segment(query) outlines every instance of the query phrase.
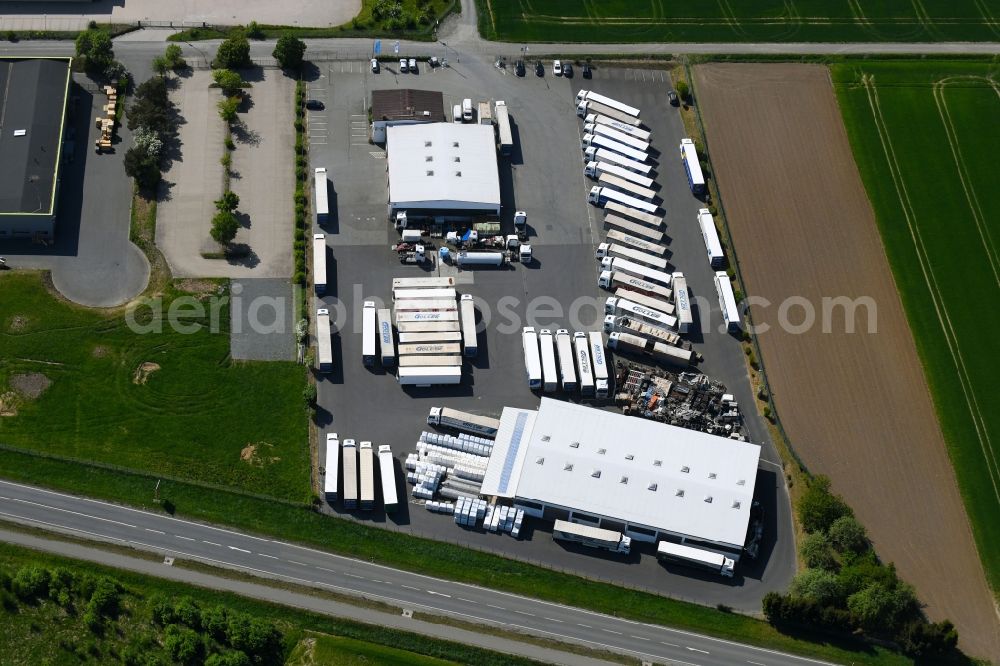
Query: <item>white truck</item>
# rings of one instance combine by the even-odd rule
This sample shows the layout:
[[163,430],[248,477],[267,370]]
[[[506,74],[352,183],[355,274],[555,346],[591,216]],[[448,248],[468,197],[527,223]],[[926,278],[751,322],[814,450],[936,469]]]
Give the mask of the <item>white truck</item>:
[[463,122],[473,122],[473,104],[471,98],[465,98],[462,102],[462,118]]
[[616,202],[629,207],[636,208],[650,213],[654,213],[659,209],[656,204],[625,194],[609,187],[593,186],[588,195],[588,202],[593,205],[598,206],[604,206],[609,202]]
[[674,346],[683,346],[683,342],[679,335],[665,329],[645,323],[641,321],[627,317],[617,317],[613,315],[606,315],[604,322],[604,329],[608,334],[615,333],[626,333],[638,336],[654,342],[660,342]]
[[710,265],[714,268],[721,268],[726,260],[722,248],[712,214],[707,208],[701,208],[698,213],[698,220]]
[[598,181],[599,185],[603,187],[613,187],[628,194],[647,201],[653,201],[658,198],[656,191],[650,188],[641,186],[609,173],[604,173],[599,176]]
[[395,316],[398,330],[403,330],[401,324],[406,323],[429,322],[454,322],[457,326],[458,320],[458,311],[427,312],[420,311],[418,312],[397,312]]
[[615,202],[609,202],[605,207],[607,213],[611,213],[640,222],[655,229],[660,230],[664,227],[664,222],[663,218],[644,211]]
[[612,229],[607,232],[606,241],[628,247],[649,254],[661,256],[666,254],[667,248],[662,244],[631,235],[617,229]]
[[605,315],[624,316],[667,329],[673,329],[676,325],[676,318],[663,312],[649,308],[623,298],[613,296],[607,298],[605,304]]
[[478,350],[478,346],[475,315],[475,308],[473,298],[471,294],[462,294],[460,302],[461,308],[460,313],[460,317],[463,339],[462,338],[464,355],[468,357],[473,357],[477,356]]
[[640,117],[640,109],[621,102],[613,98],[608,97],[592,91],[584,90],[579,90],[576,96],[576,101],[578,104],[585,101],[602,104],[634,118]]
[[704,193],[706,189],[706,184],[695,145],[692,139],[688,138],[683,138],[679,145],[679,149],[681,158],[692,193],[696,195]]
[[543,383],[543,390],[546,392],[553,392],[557,390],[559,382],[555,354],[555,345],[551,330],[547,329],[540,329],[538,338],[540,347]]
[[431,407],[426,421],[430,425],[438,426],[489,438],[495,437],[500,426],[499,419],[474,414],[444,407]]
[[338,433],[328,433],[326,437],[326,451],[324,473],[324,498],[329,503],[335,502],[339,496],[339,475],[340,445]]
[[362,355],[364,365],[370,367],[374,366],[377,353],[377,317],[376,304],[372,301],[364,301],[362,311],[362,340],[363,344]]
[[612,257],[605,257],[601,262],[601,271],[622,272],[627,273],[640,278],[646,281],[660,284],[666,287],[670,286],[672,278],[670,274],[635,262],[620,258]]
[[572,340],[568,330],[566,329],[558,329],[556,333],[555,339],[558,356],[559,370],[562,390],[565,392],[571,392],[577,390],[578,386],[575,368],[575,361]]
[[625,288],[653,298],[666,299],[671,298],[671,291],[668,287],[642,279],[624,272],[601,271],[598,280],[598,287],[614,292],[621,288]]
[[321,224],[327,221],[329,215],[328,192],[327,169],[324,167],[316,167],[314,171],[315,214],[317,224]]
[[[614,214],[606,213],[604,221],[604,228],[611,230],[615,230],[621,233],[625,233],[648,240],[648,242],[659,243],[663,241],[664,233],[661,231],[624,218]],[[606,204],[606,209],[612,205],[612,201]]]
[[680,368],[686,368],[695,356],[692,351],[669,345],[662,342],[654,342],[630,333],[616,332],[609,335],[609,346],[617,351],[648,356],[655,360],[670,364]]
[[413,278],[393,278],[392,283],[393,292],[398,289],[422,289],[449,288],[455,286],[455,277],[415,277]]
[[313,251],[313,272],[314,290],[317,295],[321,295],[325,293],[327,288],[327,273],[326,250],[325,233],[314,234]]
[[648,152],[650,145],[648,141],[633,136],[603,124],[584,124],[584,132],[596,135],[600,135],[636,149]]
[[641,162],[648,162],[649,156],[647,152],[627,145],[604,136],[586,133],[582,136],[581,143],[581,150],[591,147],[604,148],[618,153],[633,160]]
[[607,359],[605,352],[603,340],[601,333],[597,331],[590,331],[588,335],[591,357],[595,383],[595,397],[601,399],[605,399],[609,397],[611,387]]
[[359,508],[363,511],[369,511],[373,509],[375,496],[374,491],[374,453],[371,441],[361,441],[359,447],[359,485],[360,489],[359,498]]
[[661,256],[657,256],[643,252],[639,250],[619,244],[605,242],[599,244],[595,254],[596,259],[602,260],[606,257],[620,258],[640,264],[661,271],[665,271],[668,265],[668,261]]
[[651,131],[645,130],[628,123],[623,122],[602,114],[588,114],[584,121],[587,124],[598,124],[607,126],[634,137],[647,141],[651,140]]
[[427,387],[435,385],[452,385],[461,383],[461,366],[438,366],[400,366],[398,373],[398,381],[400,385],[404,385],[420,387]]
[[594,396],[595,392],[595,382],[589,348],[589,341],[587,335],[582,332],[575,332],[573,335],[573,344],[576,363],[576,367],[581,395],[586,396]]
[[676,315],[678,319],[678,331],[686,334],[693,323],[693,314],[685,275],[678,271],[673,273],[673,282],[674,300]]
[[505,253],[497,251],[459,251],[455,256],[455,260],[458,265],[462,267],[489,266],[501,267],[507,264],[507,257]]
[[640,175],[648,177],[652,176],[654,169],[651,165],[634,160],[614,151],[596,146],[592,146],[584,149],[584,162],[601,162],[610,163],[627,169]]
[[394,336],[392,328],[391,315],[389,308],[381,308],[377,310],[377,324],[381,355],[381,363],[383,367],[389,367],[394,366],[396,361]]
[[460,367],[463,363],[463,357],[455,355],[427,356],[421,355],[403,357],[398,360],[398,367],[404,368],[426,366],[433,366]]
[[399,356],[436,355],[461,354],[461,344],[457,343],[420,343],[418,344],[400,344],[398,347]]
[[395,512],[398,508],[398,496],[396,486],[396,478],[392,452],[390,445],[380,445],[378,448],[378,461],[384,509],[387,513]]
[[393,297],[394,301],[424,300],[449,300],[453,303],[457,297],[456,290],[451,286],[446,288],[413,288],[407,289],[399,288],[393,290]]
[[717,292],[720,307],[724,321],[728,331],[736,331],[742,329],[742,323],[731,281],[726,272],[720,271],[715,273],[714,280]]
[[643,187],[651,187],[655,182],[653,179],[634,172],[624,167],[605,162],[590,161],[585,164],[584,171],[584,175],[592,179],[596,179],[605,174],[613,175],[634,183]]
[[458,320],[438,322],[428,321],[407,322],[399,323],[397,320],[397,330],[400,335],[406,334],[433,333],[451,332],[458,333],[460,329]]
[[512,133],[507,105],[502,99],[495,102],[495,115],[497,127],[498,141],[498,146],[500,154],[504,156],[511,156],[513,145]]
[[332,372],[334,368],[332,348],[332,338],[330,318],[328,309],[322,308],[317,310],[316,327],[317,325],[317,357],[318,371],[322,373],[328,373]]
[[441,332],[399,333],[399,344],[444,343],[442,342],[457,343],[462,342],[463,337],[461,331],[445,331]]
[[642,122],[638,117],[634,117],[598,102],[586,100],[578,103],[576,109],[577,116],[584,119],[591,114],[600,114],[614,119],[626,124],[637,127],[641,126]]
[[342,449],[343,485],[342,494],[343,504],[345,509],[356,509],[358,498],[357,457],[357,449],[355,439],[347,439],[342,442]]
[[657,557],[660,561],[679,564],[720,574],[724,577],[733,578],[735,569],[735,560],[719,553],[672,542],[660,541],[657,547]]
[[674,315],[675,310],[675,306],[667,300],[652,298],[633,290],[626,288],[619,288],[614,291],[614,296],[626,299],[638,304],[664,313],[670,315]]
[[631,539],[622,533],[563,520],[556,520],[553,529],[553,539],[575,542],[587,547],[596,548],[627,556],[630,552]]
[[538,337],[534,327],[524,327],[522,330],[522,345],[528,386],[530,390],[537,390],[542,388],[542,370],[539,349]]

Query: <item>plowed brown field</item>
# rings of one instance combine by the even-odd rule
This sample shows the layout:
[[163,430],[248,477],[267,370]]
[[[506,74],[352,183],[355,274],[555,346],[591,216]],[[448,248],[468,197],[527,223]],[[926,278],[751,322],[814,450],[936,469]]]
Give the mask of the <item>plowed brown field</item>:
[[[915,586],[932,619],[950,618],[959,630],[964,650],[1000,661],[1000,621],[983,572],[908,324],[879,238],[874,216],[856,168],[826,67],[814,65],[778,64],[709,64],[695,67],[695,79],[713,162],[748,293],[771,301],[771,306],[753,306],[754,323],[772,326],[758,336],[779,414],[798,454],[813,473],[827,474],[868,529],[880,556],[896,563],[900,576]],[[831,318],[832,332],[823,332],[823,297],[871,297],[877,306],[877,332],[870,334],[864,308],[859,309],[855,333],[846,333],[842,308]],[[798,296],[815,306],[816,323],[805,333],[782,330],[779,304]],[[803,323],[803,306],[792,307],[786,319],[797,325]]]

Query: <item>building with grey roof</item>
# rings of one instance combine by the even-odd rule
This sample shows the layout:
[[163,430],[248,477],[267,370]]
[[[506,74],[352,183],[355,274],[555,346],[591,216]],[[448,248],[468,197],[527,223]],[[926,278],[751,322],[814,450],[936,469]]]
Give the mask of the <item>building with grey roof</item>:
[[0,58],[0,240],[15,238],[49,240],[54,237],[65,114],[71,73],[71,58],[6,58]]
[[441,92],[412,89],[388,89],[386,90],[373,90],[371,96],[372,139],[374,143],[383,144],[386,140],[386,128],[392,126],[442,122],[446,120],[443,104],[443,96]]

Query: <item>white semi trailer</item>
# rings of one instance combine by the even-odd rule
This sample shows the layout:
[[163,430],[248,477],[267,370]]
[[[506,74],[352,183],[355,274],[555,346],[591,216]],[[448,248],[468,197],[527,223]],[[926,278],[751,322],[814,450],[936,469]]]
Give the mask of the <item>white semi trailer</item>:
[[595,255],[598,260],[608,257],[621,258],[661,271],[665,271],[668,265],[668,261],[661,256],[657,256],[643,252],[637,249],[618,244],[605,242],[600,244],[597,249]]
[[638,277],[630,274],[618,271],[601,271],[598,280],[598,286],[610,291],[616,291],[621,288],[625,288],[653,298],[664,299],[672,298],[670,288]]
[[622,533],[563,520],[556,520],[553,529],[553,539],[575,542],[585,546],[624,555],[629,555],[630,551],[631,538]]
[[359,497],[359,508],[363,511],[371,511],[374,507],[374,453],[371,441],[362,441],[359,446],[359,486],[360,490]]
[[616,202],[628,207],[635,208],[653,214],[659,209],[656,204],[631,196],[609,187],[593,186],[588,195],[588,202],[593,205],[598,206],[604,206],[610,202]]
[[405,366],[398,369],[398,382],[402,385],[421,387],[427,387],[435,385],[452,385],[461,383],[461,366]]
[[711,212],[706,208],[701,208],[698,213],[698,222],[702,233],[707,255],[710,265],[714,268],[721,268],[725,261],[723,250]]
[[402,330],[401,325],[405,323],[430,322],[455,322],[457,327],[459,319],[457,311],[427,312],[397,312],[395,316],[398,330]]
[[584,162],[601,162],[610,163],[627,169],[638,174],[648,177],[652,175],[654,170],[651,165],[631,159],[617,152],[596,146],[592,146],[584,149]]
[[396,361],[395,341],[392,327],[391,314],[389,308],[381,308],[377,310],[377,324],[381,357],[381,363],[383,367],[391,367],[395,365]]
[[602,103],[585,100],[577,104],[576,112],[578,117],[585,119],[589,114],[600,114],[614,119],[631,126],[639,127],[643,124],[638,117],[630,116]]
[[431,366],[453,366],[460,367],[463,363],[463,357],[455,355],[427,356],[421,355],[419,356],[410,356],[398,358],[398,366],[408,368],[412,367]]
[[363,346],[362,353],[364,365],[369,367],[374,366],[377,352],[377,315],[376,304],[372,301],[365,301],[362,310],[362,338]]
[[324,494],[325,500],[329,503],[335,502],[339,496],[339,475],[340,445],[338,433],[328,433],[326,437],[326,452],[324,472]]
[[726,272],[720,271],[715,273],[714,280],[717,292],[720,307],[724,321],[729,331],[742,330],[742,323],[731,281]]
[[357,457],[357,449],[355,439],[347,439],[342,442],[342,451],[343,485],[342,494],[343,504],[345,509],[356,509],[358,498]]
[[640,278],[646,281],[660,284],[666,287],[670,286],[672,279],[671,275],[663,271],[654,269],[635,262],[620,258],[610,257],[605,257],[601,262],[601,267],[602,271],[621,272],[627,273]]
[[315,212],[317,224],[321,224],[327,221],[329,214],[328,192],[327,171],[326,167],[318,167],[314,169],[314,178]]
[[397,324],[396,329],[400,335],[404,334],[450,332],[459,332],[460,329],[458,321],[448,321],[438,322],[430,321],[404,322],[400,323],[397,316]]
[[555,339],[558,355],[559,371],[562,390],[565,392],[572,392],[577,390],[578,386],[575,367],[575,362],[572,339],[567,329],[559,329],[556,333]]
[[597,331],[590,331],[588,335],[592,364],[595,382],[595,397],[602,399],[609,397],[611,387],[607,359],[605,352],[602,334]]
[[495,437],[500,426],[499,419],[470,413],[443,407],[431,407],[427,419],[427,424],[438,426],[485,437],[491,438]]
[[398,508],[398,496],[396,486],[396,479],[394,463],[390,445],[380,445],[378,448],[378,461],[384,509],[387,513],[395,512]]
[[674,315],[675,310],[675,306],[667,300],[652,298],[636,291],[626,288],[619,288],[614,291],[614,296],[626,299],[638,304],[664,313],[670,315]]
[[462,341],[462,333],[459,331],[446,331],[442,332],[401,333],[399,333],[399,344],[450,343],[458,343]]
[[591,147],[604,148],[620,154],[633,160],[645,163],[649,161],[649,156],[646,151],[640,150],[601,135],[587,134],[583,135],[581,141],[581,149],[585,150],[586,148]]
[[589,178],[596,179],[605,174],[613,175],[636,184],[643,187],[651,187],[655,182],[653,179],[634,172],[624,167],[605,162],[590,161],[585,164],[584,173]]
[[585,124],[584,128],[584,132],[596,135],[600,135],[642,151],[648,151],[650,147],[649,141],[638,138],[603,124]]
[[[650,242],[661,243],[665,234],[661,231],[624,218],[614,214],[607,213],[605,216],[604,225],[607,229],[629,234],[646,239]],[[610,202],[606,204],[606,210],[613,204]]]
[[416,289],[439,288],[447,288],[456,286],[454,277],[415,277],[413,278],[394,278],[392,282],[392,287],[394,294],[396,289]]
[[664,225],[663,218],[642,210],[615,202],[609,202],[605,207],[606,213],[611,213],[640,222],[648,226],[658,230],[662,229]]
[[550,329],[541,329],[538,336],[541,356],[543,383],[543,390],[546,392],[553,392],[557,390],[559,384],[558,373],[556,363],[554,338]]
[[414,299],[410,300],[397,300],[393,305],[396,312],[429,311],[458,311],[458,305],[454,299]]
[[398,353],[400,357],[422,355],[438,355],[461,354],[461,343],[418,343],[416,344],[400,344],[398,347]]
[[528,384],[530,390],[537,390],[542,388],[542,369],[539,348],[538,337],[534,327],[524,327],[522,331],[522,346],[524,356],[525,368]]
[[607,242],[621,245],[650,254],[662,256],[666,253],[667,248],[662,244],[634,236],[616,229],[610,229],[607,234]]
[[475,318],[475,308],[473,298],[471,294],[462,294],[460,302],[460,317],[463,339],[463,354],[468,357],[473,357],[477,356],[478,350],[478,343]]
[[598,178],[599,185],[603,187],[613,187],[628,194],[647,201],[653,201],[657,199],[657,195],[656,191],[650,188],[641,186],[617,176],[609,173],[603,173]]
[[693,323],[693,314],[686,279],[683,273],[678,271],[673,273],[673,280],[674,300],[676,315],[678,319],[678,331],[686,334]]
[[577,104],[586,101],[594,103],[599,103],[614,109],[631,117],[636,118],[640,117],[640,109],[626,104],[615,99],[592,91],[581,89],[576,96]]
[[317,360],[319,372],[326,373],[332,372],[334,368],[332,348],[332,338],[330,318],[328,309],[322,308],[317,310]]
[[676,318],[663,312],[649,308],[623,298],[613,296],[607,298],[605,304],[605,315],[624,316],[667,329],[673,329],[676,325]]
[[431,300],[447,300],[454,302],[457,297],[456,290],[452,287],[446,288],[401,288],[393,290],[393,297],[394,301]]
[[608,343],[611,348],[619,351],[652,357],[653,359],[679,367],[687,367],[691,362],[694,356],[692,351],[673,346],[660,342],[654,342],[630,333],[616,332],[610,334]]
[[660,540],[657,547],[657,558],[661,561],[679,564],[720,574],[724,577],[733,577],[735,569],[735,560],[715,552],[680,544]]
[[325,234],[314,234],[313,251],[313,270],[314,290],[317,295],[321,295],[326,292],[327,284],[327,271]]
[[575,332],[573,335],[573,343],[577,374],[579,378],[579,387],[582,396],[593,396],[595,393],[595,382],[589,348],[589,341],[587,335],[582,332]]
[[455,256],[455,260],[458,265],[463,267],[490,266],[499,267],[507,264],[507,256],[505,253],[496,251],[460,251]]
[[651,140],[651,131],[642,129],[629,123],[625,123],[605,115],[601,114],[588,114],[584,121],[587,124],[597,124],[607,126],[634,137],[647,141]]

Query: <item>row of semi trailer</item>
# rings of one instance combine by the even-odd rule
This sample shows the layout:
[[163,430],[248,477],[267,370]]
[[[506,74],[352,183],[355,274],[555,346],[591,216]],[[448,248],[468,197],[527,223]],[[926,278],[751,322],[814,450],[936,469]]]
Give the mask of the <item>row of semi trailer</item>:
[[[372,441],[340,440],[338,433],[328,433],[326,439],[326,451],[324,485],[324,496],[327,502],[332,503],[341,500],[345,509],[351,510],[372,511],[375,507],[375,463],[376,455]],[[380,445],[377,450],[378,472],[382,493],[383,508],[387,512],[394,512],[399,505],[393,456],[389,445]]]

